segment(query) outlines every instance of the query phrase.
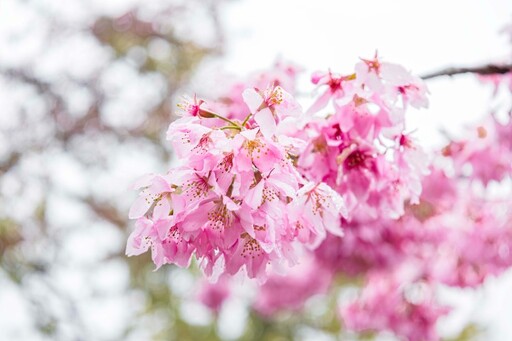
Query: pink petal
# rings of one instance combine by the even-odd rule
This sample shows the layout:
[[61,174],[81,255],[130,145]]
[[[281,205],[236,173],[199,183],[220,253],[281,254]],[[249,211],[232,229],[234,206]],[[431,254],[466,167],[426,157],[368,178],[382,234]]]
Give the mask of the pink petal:
[[158,236],[158,237],[160,240],[164,240],[166,238],[167,234],[168,233],[171,226],[171,221],[169,220],[160,220],[155,223],[154,228],[156,229]]
[[145,195],[140,195],[135,201],[132,205],[129,212],[129,219],[136,219],[141,217],[145,214],[152,204],[152,202],[147,199]]
[[244,130],[238,134],[244,137],[249,140],[253,140],[255,139],[258,132],[258,129],[252,129],[248,130]]
[[155,206],[153,212],[153,219],[164,219],[169,217],[169,215],[171,208],[170,202],[167,197],[163,197]]
[[126,256],[134,256],[139,255],[145,252],[149,249],[150,242],[145,239],[149,234],[151,230],[152,226],[152,222],[146,218],[142,218],[137,221],[135,230],[131,233],[128,239],[126,249]]
[[265,138],[271,139],[275,132],[277,127],[275,120],[271,111],[267,108],[255,113],[254,119],[259,126],[262,133]]
[[147,174],[145,175],[144,175],[139,178],[133,183],[132,188],[133,189],[137,190],[138,189],[150,186],[155,176],[155,174]]
[[247,88],[242,94],[242,96],[250,111],[253,114],[257,112],[264,100],[260,94],[253,88]]
[[326,107],[332,95],[331,91],[328,89],[326,92],[319,97],[317,99],[313,104],[307,111],[306,114],[313,114]]
[[262,202],[264,183],[264,181],[260,181],[255,187],[248,191],[247,195],[245,196],[244,201],[248,206],[254,209],[258,209]]

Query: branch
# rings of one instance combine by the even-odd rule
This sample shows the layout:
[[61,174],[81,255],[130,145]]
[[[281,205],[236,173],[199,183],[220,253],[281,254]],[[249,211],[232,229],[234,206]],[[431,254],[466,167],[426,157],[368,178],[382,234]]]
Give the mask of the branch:
[[477,67],[460,67],[462,68],[452,67],[448,68],[435,72],[421,76],[422,79],[425,80],[439,77],[444,76],[452,76],[460,74],[471,73],[481,75],[485,75],[504,74],[512,72],[512,64],[498,65],[488,64],[490,65],[486,65]]
[[82,199],[84,203],[88,205],[89,207],[98,217],[108,221],[118,227],[124,229],[127,225],[127,219],[113,206],[107,203],[103,202],[97,202],[94,198],[90,197]]
[[6,173],[13,167],[17,164],[21,157],[21,154],[18,152],[12,152],[9,157],[5,161],[0,163],[0,175]]

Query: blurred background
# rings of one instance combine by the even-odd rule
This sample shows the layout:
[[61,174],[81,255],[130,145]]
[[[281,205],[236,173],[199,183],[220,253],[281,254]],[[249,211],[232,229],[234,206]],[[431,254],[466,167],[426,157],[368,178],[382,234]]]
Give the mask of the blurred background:
[[[111,0],[1,0],[0,5],[0,340],[217,340],[221,339],[266,340],[349,340],[357,337],[338,334],[339,325],[318,322],[314,328],[301,328],[314,317],[284,316],[277,326],[251,312],[241,299],[228,303],[217,316],[194,300],[201,275],[196,269],[189,271],[167,266],[153,273],[154,266],[148,255],[128,259],[124,254],[126,238],[134,226],[127,218],[128,209],[136,195],[129,187],[138,176],[150,172],[166,172],[173,155],[164,137],[181,94],[207,93],[229,75],[241,76],[268,67],[279,59],[294,62],[304,70],[303,87],[309,91],[308,74],[318,69],[351,70],[360,57],[372,57],[376,49],[385,60],[400,63],[419,75],[449,66],[469,66],[504,60],[510,51],[510,43],[498,31],[512,19],[512,2],[505,0],[402,1],[398,0],[328,1],[258,0]],[[431,93],[431,109],[410,114],[411,128],[419,128],[417,135],[426,146],[437,147],[442,141],[440,128],[455,133],[466,123],[473,122],[489,112],[492,92],[470,75],[451,79],[441,78],[427,82]],[[512,316],[512,272],[487,282],[480,290],[444,293],[447,301],[456,306],[456,312],[439,326],[442,335],[451,340],[471,339],[463,327],[469,323],[481,326],[481,340],[510,340],[512,333],[508,316]]]

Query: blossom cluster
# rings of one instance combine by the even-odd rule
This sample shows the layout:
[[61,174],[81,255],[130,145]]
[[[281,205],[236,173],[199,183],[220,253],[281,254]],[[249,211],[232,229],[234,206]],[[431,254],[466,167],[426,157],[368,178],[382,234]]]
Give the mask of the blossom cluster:
[[394,64],[381,62],[377,57],[371,60],[364,60],[356,65],[356,72],[348,75],[336,75],[331,72],[314,74],[312,80],[323,92],[307,112],[321,115],[322,109],[330,103],[332,107],[326,116],[309,121],[298,134],[306,142],[306,146],[299,156],[297,165],[300,171],[307,179],[318,182],[322,181],[337,191],[346,201],[350,216],[363,210],[367,216],[399,218],[404,212],[404,204],[406,200],[416,203],[421,192],[421,177],[428,173],[428,158],[405,127],[405,111],[409,105],[419,108],[428,106],[426,87],[420,79],[413,76],[402,67]]
[[130,218],[137,219],[136,228],[128,241],[127,255],[137,255],[150,249],[157,268],[166,263],[173,263],[186,268],[193,253],[198,258],[206,275],[212,276],[216,267],[229,274],[235,274],[243,267],[249,277],[265,279],[268,264],[277,269],[296,263],[294,247],[296,243],[314,247],[324,239],[327,233],[342,235],[341,218],[345,213],[344,202],[341,196],[323,182],[314,183],[303,178],[293,163],[294,138],[281,137],[279,130],[289,117],[295,116],[300,108],[290,95],[279,86],[273,85],[262,91],[254,88],[245,89],[242,95],[247,105],[239,117],[246,116],[243,120],[220,114],[207,107],[203,101],[195,99],[180,104],[183,117],[170,124],[167,135],[181,164],[164,175],[149,175],[136,184],[142,191],[130,211]]
[[346,327],[354,331],[391,332],[406,340],[439,340],[435,327],[438,319],[450,311],[436,299],[437,286],[474,287],[480,285],[490,276],[499,275],[512,265],[512,203],[509,192],[493,194],[493,186],[512,180],[512,119],[493,116],[469,129],[464,138],[453,138],[443,147],[427,155],[407,126],[407,110],[411,107],[419,109],[428,107],[428,91],[423,81],[399,65],[385,62],[376,55],[371,59],[361,59],[352,73],[316,72],[311,78],[316,94],[305,111],[295,98],[298,67],[280,63],[272,70],[253,75],[249,80],[228,85],[221,90],[217,100],[185,98],[179,105],[181,117],[170,125],[167,134],[178,162],[167,174],[145,176],[134,186],[142,191],[129,212],[137,227],[128,239],[127,255],[137,255],[150,250],[156,267],[169,263],[188,268],[194,255],[207,277],[221,279],[216,283],[206,284],[199,298],[217,313],[229,295],[230,276],[242,272],[259,282],[253,308],[266,318],[283,310],[300,310],[310,296],[323,294],[336,284],[337,276],[362,280],[363,285],[357,297],[340,305],[340,315]]

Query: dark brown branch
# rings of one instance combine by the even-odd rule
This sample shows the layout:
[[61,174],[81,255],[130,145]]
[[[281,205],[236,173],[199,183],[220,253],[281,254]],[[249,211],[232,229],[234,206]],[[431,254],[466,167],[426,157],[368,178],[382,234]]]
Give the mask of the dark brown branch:
[[127,223],[127,219],[113,206],[109,204],[104,202],[100,202],[91,197],[82,199],[84,203],[88,205],[88,206],[98,217],[103,219],[113,224],[122,229],[126,227]]
[[13,167],[17,164],[21,157],[21,154],[18,152],[12,152],[8,158],[3,162],[0,162],[0,175],[1,175],[7,172]]
[[477,67],[459,67],[461,68],[453,67],[447,68],[442,70],[421,76],[422,79],[425,80],[439,77],[444,76],[452,76],[460,74],[471,73],[481,75],[485,75],[504,74],[512,72],[512,64],[498,65],[488,64],[490,65],[486,65]]

